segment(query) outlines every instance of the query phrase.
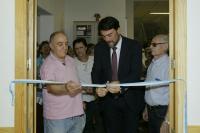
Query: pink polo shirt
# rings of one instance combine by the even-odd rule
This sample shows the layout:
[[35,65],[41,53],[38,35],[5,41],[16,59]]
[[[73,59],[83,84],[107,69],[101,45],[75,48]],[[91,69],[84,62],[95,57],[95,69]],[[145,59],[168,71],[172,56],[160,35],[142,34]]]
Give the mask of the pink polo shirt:
[[[77,96],[72,97],[68,95],[58,96],[53,95],[49,93],[48,93],[46,89],[43,89],[43,102],[44,104],[43,109],[44,117],[48,119],[62,119],[80,115],[84,114],[83,109],[82,101],[81,97],[81,93],[76,95]],[[51,53],[45,60],[40,70],[41,78],[42,80],[46,80],[63,82],[67,82],[70,80],[74,81],[78,83],[79,83],[76,68],[74,61],[74,59],[68,56],[66,56],[65,60],[65,64],[64,64],[59,60]]]

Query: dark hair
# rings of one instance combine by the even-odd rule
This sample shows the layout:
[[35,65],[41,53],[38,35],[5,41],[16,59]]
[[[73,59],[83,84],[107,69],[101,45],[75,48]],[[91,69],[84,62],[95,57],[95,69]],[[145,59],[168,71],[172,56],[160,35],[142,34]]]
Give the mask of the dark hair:
[[100,20],[99,25],[98,23],[98,28],[99,34],[101,30],[106,30],[115,29],[116,30],[120,27],[119,22],[116,18],[109,16],[107,17],[106,17]]
[[37,57],[39,57],[41,50],[42,49],[44,45],[48,44],[49,46],[49,42],[47,41],[42,41],[40,45],[39,46],[38,50],[37,51]]
[[87,42],[85,38],[78,38],[74,40],[73,43],[73,50],[74,48],[76,43],[78,43],[82,42],[85,47],[87,47]]
[[87,42],[85,38],[78,38],[74,40],[73,43],[73,50],[75,55],[77,56],[75,49],[75,46],[77,43],[81,43],[81,41],[86,48],[87,48]]
[[50,36],[49,42],[51,43],[56,35],[58,34],[62,34],[66,36],[67,35],[63,32],[65,31],[55,31],[57,32],[53,32]]
[[87,49],[87,54],[90,55],[94,54],[94,50],[95,44],[91,43],[89,43]]

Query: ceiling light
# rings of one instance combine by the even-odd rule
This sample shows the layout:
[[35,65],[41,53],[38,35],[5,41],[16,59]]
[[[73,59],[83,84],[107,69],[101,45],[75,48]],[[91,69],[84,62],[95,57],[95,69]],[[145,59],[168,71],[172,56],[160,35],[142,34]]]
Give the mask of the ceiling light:
[[152,12],[148,14],[155,15],[169,15],[171,13],[167,12]]

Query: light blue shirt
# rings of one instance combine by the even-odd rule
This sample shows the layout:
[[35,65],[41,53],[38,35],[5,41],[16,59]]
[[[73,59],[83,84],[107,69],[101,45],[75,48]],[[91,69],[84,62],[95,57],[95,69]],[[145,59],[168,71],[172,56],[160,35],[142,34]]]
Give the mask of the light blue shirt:
[[[169,80],[169,58],[167,54],[166,54],[155,60],[153,59],[149,67],[148,66],[146,81],[156,81]],[[147,104],[151,106],[162,105],[168,105],[169,103],[169,85],[161,85],[163,86],[159,86],[147,87],[145,93],[145,100]]]

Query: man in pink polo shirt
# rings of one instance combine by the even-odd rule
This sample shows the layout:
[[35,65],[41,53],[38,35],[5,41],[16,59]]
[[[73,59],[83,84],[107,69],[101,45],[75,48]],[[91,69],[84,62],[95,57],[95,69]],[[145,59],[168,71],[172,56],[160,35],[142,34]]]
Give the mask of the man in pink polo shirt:
[[85,123],[85,119],[82,102],[81,93],[81,87],[77,75],[76,67],[74,61],[71,57],[66,55],[68,48],[68,43],[67,38],[64,32],[53,32],[50,37],[50,44],[51,52],[49,56],[45,60],[42,66],[40,71],[42,80],[48,80],[53,81],[66,82],[66,84],[60,85],[47,85],[45,89],[43,89],[44,109],[44,116],[45,122],[44,127],[46,133],[82,133]]

